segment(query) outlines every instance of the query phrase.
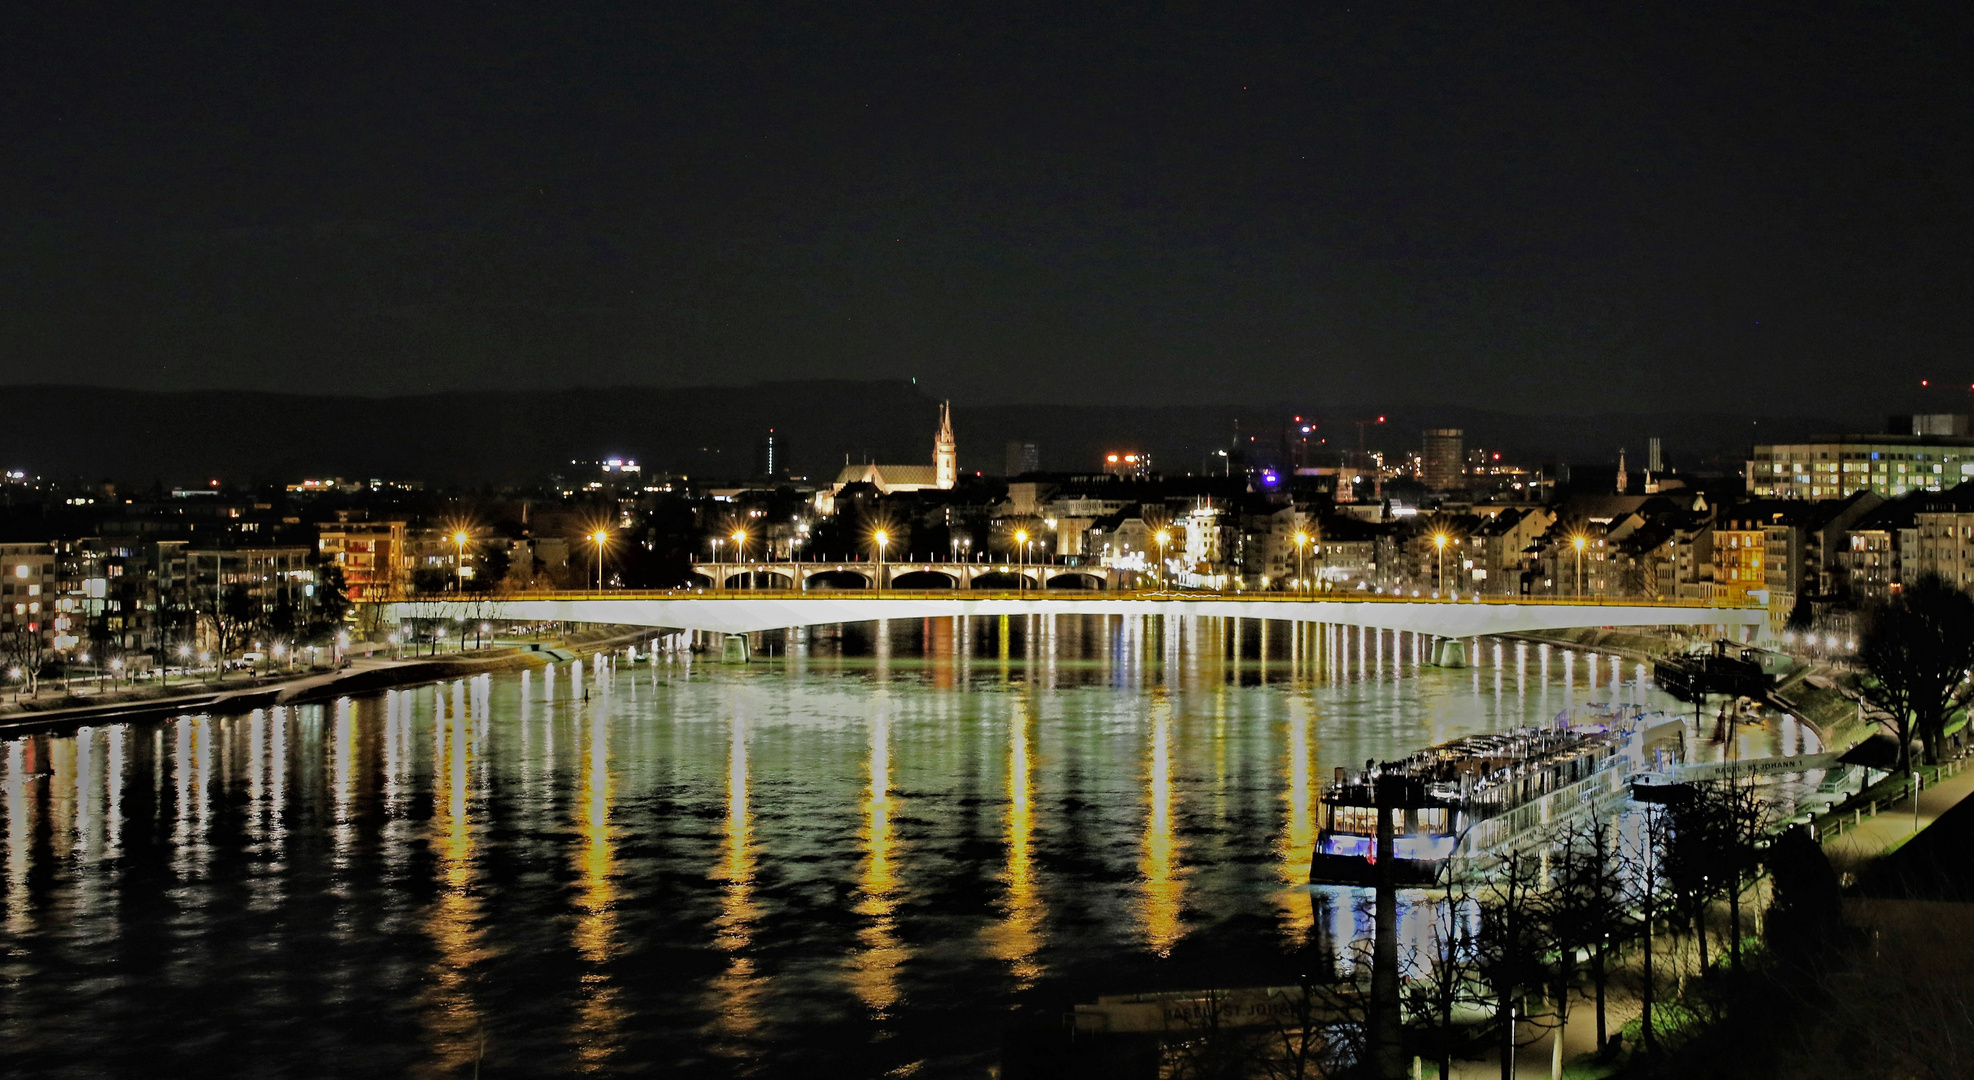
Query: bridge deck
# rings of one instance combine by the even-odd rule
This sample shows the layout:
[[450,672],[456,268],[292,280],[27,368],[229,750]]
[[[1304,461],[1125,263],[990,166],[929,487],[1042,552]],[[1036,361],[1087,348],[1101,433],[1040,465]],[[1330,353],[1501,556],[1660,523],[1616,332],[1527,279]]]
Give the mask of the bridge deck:
[[1118,614],[1250,618],[1369,627],[1458,637],[1591,626],[1761,626],[1768,618],[1764,608],[1694,602],[1504,598],[1449,600],[1371,595],[1226,594],[1191,592],[1119,592],[1074,591],[982,592],[965,590],[893,591],[607,591],[566,591],[495,596],[379,600],[387,619],[483,619],[604,623],[740,633],[789,627],[895,619],[1026,614]]

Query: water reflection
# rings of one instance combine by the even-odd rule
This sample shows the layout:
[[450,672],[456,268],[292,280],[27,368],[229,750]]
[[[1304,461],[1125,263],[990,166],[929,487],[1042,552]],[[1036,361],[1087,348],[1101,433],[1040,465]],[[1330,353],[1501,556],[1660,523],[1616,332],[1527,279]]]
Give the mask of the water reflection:
[[[582,747],[581,787],[576,802],[576,823],[580,844],[576,853],[579,892],[573,942],[577,953],[587,966],[582,974],[574,1036],[578,1065],[584,1071],[595,1071],[606,1065],[619,1048],[622,1011],[618,1003],[619,989],[611,982],[606,966],[617,954],[615,857],[611,818],[614,779],[610,767],[609,696],[603,695],[588,710],[588,724]],[[580,687],[580,673],[571,681]]]
[[[1278,850],[1280,855],[1279,872],[1286,887],[1294,894],[1307,881],[1316,838],[1315,795],[1310,758],[1311,709],[1305,699],[1297,698],[1290,701],[1285,725],[1283,783],[1284,822]],[[1314,913],[1306,901],[1292,895],[1287,901],[1289,914],[1287,929],[1290,940],[1300,940],[1312,926]]]
[[1180,851],[1173,824],[1174,798],[1172,783],[1171,738],[1172,725],[1168,700],[1162,694],[1152,700],[1150,741],[1145,781],[1147,807],[1140,870],[1142,880],[1140,905],[1145,943],[1153,954],[1166,957],[1185,930],[1181,922],[1184,886],[1179,867]]
[[899,883],[894,863],[896,857],[891,790],[889,691],[881,687],[876,692],[870,730],[868,786],[863,802],[864,825],[861,835],[865,853],[858,884],[859,900],[854,910],[866,920],[856,936],[862,947],[854,958],[850,980],[853,990],[873,1015],[884,1018],[898,1001],[897,972],[909,952],[899,937],[896,919]]
[[992,955],[1008,964],[1017,990],[1027,990],[1039,980],[1045,970],[1036,957],[1041,945],[1041,929],[1046,911],[1039,889],[1034,853],[1034,761],[1030,730],[1032,724],[1030,702],[1023,696],[1014,699],[1008,729],[1007,779],[1008,810],[1005,829],[1006,865],[1004,876],[1003,919],[989,931]]
[[29,807],[30,785],[36,782],[29,769],[29,752],[35,741],[31,737],[9,741],[6,749],[4,787],[6,818],[6,923],[9,936],[18,939],[32,928],[32,913],[27,892],[32,830]]
[[476,889],[477,853],[469,787],[472,746],[466,718],[457,710],[447,713],[443,687],[432,691],[434,744],[433,807],[429,841],[435,853],[439,893],[427,916],[426,928],[435,948],[421,1013],[429,1056],[425,1071],[430,1075],[455,1075],[479,1065],[485,1041],[476,967],[487,958],[480,897]]
[[719,917],[715,923],[715,945],[728,955],[726,969],[713,981],[711,999],[716,1018],[716,1034],[727,1043],[721,1048],[734,1053],[732,1042],[754,1035],[760,1026],[759,1006],[764,984],[748,951],[761,910],[753,895],[757,862],[751,804],[748,752],[748,722],[737,714],[730,723],[722,858],[714,875],[723,885]]

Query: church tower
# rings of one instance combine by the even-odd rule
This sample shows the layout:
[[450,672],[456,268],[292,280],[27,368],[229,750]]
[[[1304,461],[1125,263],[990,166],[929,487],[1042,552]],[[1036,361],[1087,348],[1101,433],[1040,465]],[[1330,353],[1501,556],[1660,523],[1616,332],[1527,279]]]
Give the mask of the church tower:
[[956,483],[958,474],[956,444],[950,416],[950,402],[942,402],[940,428],[935,437],[934,456],[935,483],[937,488],[943,490],[952,489]]
[[1616,480],[1616,494],[1623,495],[1628,494],[1628,475],[1626,466],[1625,451],[1621,448],[1618,460]]

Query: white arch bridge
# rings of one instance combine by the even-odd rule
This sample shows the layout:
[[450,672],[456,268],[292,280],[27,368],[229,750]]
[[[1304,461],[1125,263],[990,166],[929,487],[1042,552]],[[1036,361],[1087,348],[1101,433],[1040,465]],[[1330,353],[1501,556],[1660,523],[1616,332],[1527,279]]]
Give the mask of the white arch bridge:
[[1150,615],[1259,619],[1365,627],[1461,638],[1493,634],[1588,627],[1667,626],[1764,627],[1768,618],[1765,608],[1670,601],[1560,600],[1517,598],[1456,601],[1367,597],[1349,598],[1173,592],[1093,593],[1034,592],[991,594],[938,590],[912,593],[790,592],[553,592],[479,598],[434,598],[377,601],[385,622],[427,620],[557,621],[656,627],[733,634],[797,627],[882,620],[1038,614],[1079,615]]

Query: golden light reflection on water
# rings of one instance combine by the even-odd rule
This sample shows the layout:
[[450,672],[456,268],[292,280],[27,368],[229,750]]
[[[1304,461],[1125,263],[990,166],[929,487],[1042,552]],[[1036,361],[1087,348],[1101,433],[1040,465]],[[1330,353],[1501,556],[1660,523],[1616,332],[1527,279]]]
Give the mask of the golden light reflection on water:
[[32,832],[30,813],[28,755],[31,739],[16,739],[7,744],[4,783],[6,818],[6,928],[9,935],[18,938],[26,934],[34,925],[27,890]]
[[[1312,716],[1310,702],[1298,696],[1288,701],[1283,778],[1284,826],[1277,847],[1282,859],[1278,870],[1286,887],[1299,892],[1307,881],[1315,844],[1315,797],[1312,789],[1310,733]],[[1288,901],[1289,919],[1286,927],[1292,940],[1301,940],[1313,926],[1314,914],[1310,897],[1292,895]]]
[[754,1034],[762,1024],[759,1008],[764,985],[751,957],[745,953],[762,912],[753,897],[757,858],[753,834],[748,753],[748,724],[742,717],[731,720],[727,788],[727,812],[723,831],[722,858],[714,876],[724,882],[720,915],[715,924],[715,944],[729,955],[727,968],[713,980],[711,991],[715,1034],[725,1040],[738,1040]]
[[1019,698],[1014,703],[1009,729],[1008,786],[1009,806],[1006,828],[1007,863],[1005,876],[1004,920],[988,928],[989,954],[1008,963],[1018,991],[1034,986],[1045,970],[1036,958],[1041,942],[1041,928],[1046,912],[1036,881],[1033,851],[1034,816],[1033,793],[1034,758],[1030,734],[1032,723],[1028,701]]
[[478,1066],[484,1035],[474,967],[488,956],[481,924],[481,902],[475,891],[476,843],[468,788],[472,751],[468,721],[458,710],[447,716],[443,694],[435,694],[434,810],[431,829],[441,891],[428,916],[428,929],[438,954],[430,968],[423,1013],[430,1056],[422,1072],[428,1075],[456,1075]]
[[898,883],[895,866],[896,850],[889,786],[889,744],[888,691],[878,690],[870,736],[869,785],[863,804],[865,826],[861,833],[866,852],[859,880],[860,899],[854,910],[868,920],[857,936],[864,949],[854,957],[849,981],[853,991],[873,1013],[884,1017],[897,1002],[897,971],[908,953],[897,934],[896,917]]
[[1147,945],[1154,954],[1165,957],[1185,931],[1181,919],[1184,885],[1179,866],[1180,851],[1173,824],[1174,799],[1171,772],[1171,720],[1169,703],[1162,695],[1153,700],[1151,736],[1147,774],[1147,814],[1140,867],[1141,879],[1140,914]]
[[617,951],[617,885],[615,880],[614,839],[610,821],[615,782],[609,768],[608,695],[590,710],[588,729],[584,743],[581,788],[576,804],[577,830],[582,842],[576,856],[580,890],[573,941],[578,954],[592,967],[582,975],[574,1037],[579,1069],[594,1072],[607,1066],[619,1047],[625,1011],[604,967]]

